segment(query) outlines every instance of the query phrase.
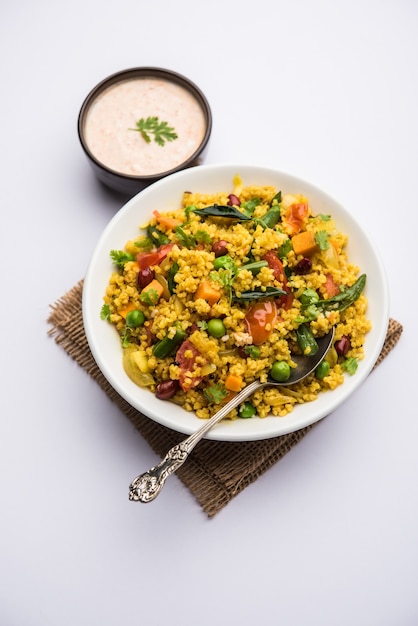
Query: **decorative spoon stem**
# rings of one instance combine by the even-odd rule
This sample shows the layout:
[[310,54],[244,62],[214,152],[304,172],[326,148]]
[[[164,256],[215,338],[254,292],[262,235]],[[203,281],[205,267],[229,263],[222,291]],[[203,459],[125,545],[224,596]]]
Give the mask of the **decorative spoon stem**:
[[191,451],[204,436],[233,409],[240,404],[257,390],[267,386],[288,386],[302,380],[312,373],[324,358],[334,338],[335,328],[318,341],[319,348],[314,357],[300,356],[292,357],[297,365],[287,382],[277,382],[270,379],[265,382],[255,381],[247,386],[208,420],[203,423],[201,427],[183,441],[170,449],[160,463],[135,478],[129,486],[129,499],[133,501],[149,502],[157,497],[169,476],[180,468],[187,459]]

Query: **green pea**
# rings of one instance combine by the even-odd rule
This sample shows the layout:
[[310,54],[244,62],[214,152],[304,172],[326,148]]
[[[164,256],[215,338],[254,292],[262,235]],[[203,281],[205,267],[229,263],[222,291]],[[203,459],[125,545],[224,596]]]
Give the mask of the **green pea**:
[[256,413],[256,409],[253,404],[249,402],[245,402],[245,403],[241,405],[238,412],[240,418],[249,418],[253,417]]
[[220,319],[210,319],[207,325],[207,328],[208,332],[212,337],[217,338],[223,337],[226,333],[226,329],[222,320]]
[[330,363],[325,360],[323,360],[317,367],[315,370],[315,374],[317,379],[321,380],[325,378],[329,373],[330,369]]
[[126,324],[128,327],[135,328],[143,325],[145,321],[145,317],[144,313],[140,310],[136,309],[129,312],[126,317]]
[[275,380],[279,382],[286,382],[289,378],[291,373],[291,369],[289,365],[286,361],[277,361],[273,363],[270,373],[270,376]]

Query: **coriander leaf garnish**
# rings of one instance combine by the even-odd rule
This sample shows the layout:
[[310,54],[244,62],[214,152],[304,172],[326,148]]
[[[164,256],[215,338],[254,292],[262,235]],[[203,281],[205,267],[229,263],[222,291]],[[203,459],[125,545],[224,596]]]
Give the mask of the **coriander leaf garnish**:
[[212,238],[207,231],[201,230],[197,230],[196,234],[195,235],[197,242],[202,243],[210,244],[212,242]]
[[134,257],[130,254],[122,250],[111,250],[110,252],[110,256],[116,266],[123,268],[125,264],[129,261],[133,261]]
[[217,404],[221,402],[227,395],[227,391],[223,384],[219,383],[218,384],[205,388],[203,392],[208,402]]
[[315,232],[315,241],[320,249],[321,250],[326,250],[328,249],[330,245],[328,237],[328,233],[324,230],[319,231]]
[[103,320],[110,321],[110,308],[108,304],[103,304],[103,305],[100,312],[100,318]]
[[178,240],[181,245],[189,249],[191,248],[195,248],[196,246],[196,240],[194,236],[192,235],[188,235],[181,226],[177,226],[174,231]]
[[151,143],[151,136],[153,134],[154,142],[161,146],[164,146],[166,141],[172,141],[178,138],[178,136],[173,127],[169,127],[167,121],[161,121],[160,123],[158,116],[148,116],[146,119],[142,118],[136,122],[136,128],[131,128],[128,130],[138,131],[147,143]]
[[158,293],[155,289],[151,288],[150,288],[140,294],[140,299],[142,303],[146,304],[151,306],[156,304],[158,301],[159,297]]
[[142,237],[142,238],[134,242],[134,245],[144,251],[147,250],[151,250],[154,244],[150,237]]
[[224,267],[222,267],[216,271],[210,273],[210,278],[214,281],[220,283],[224,290],[230,301],[232,300],[232,285],[239,270],[235,264],[233,260],[228,258],[228,262],[225,263]]
[[287,238],[280,247],[278,253],[279,258],[283,258],[286,257],[289,252],[293,249],[292,247],[292,243],[290,239],[291,238]]
[[346,371],[347,371],[348,374],[353,375],[354,375],[357,370],[358,366],[358,359],[354,357],[353,357],[346,359],[341,365],[342,369]]
[[123,348],[127,348],[131,343],[131,328],[125,325],[125,326],[121,334],[121,343]]

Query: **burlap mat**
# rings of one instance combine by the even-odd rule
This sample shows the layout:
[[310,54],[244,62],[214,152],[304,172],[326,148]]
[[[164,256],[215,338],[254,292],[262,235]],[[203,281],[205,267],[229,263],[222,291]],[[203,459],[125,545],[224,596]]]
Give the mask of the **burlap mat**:
[[[275,438],[252,442],[220,442],[203,439],[191,454],[186,463],[178,470],[177,475],[194,495],[208,516],[212,517],[247,486],[255,481],[268,469],[285,455],[294,445],[300,441],[313,426],[310,426],[296,432]],[[109,397],[119,407],[158,455],[163,457],[169,448],[181,441],[185,436],[152,421],[130,406],[110,385],[104,377],[96,364],[90,351],[84,331],[81,308],[83,281],[82,280],[52,306],[48,322],[52,327],[48,332],[63,349],[99,384]],[[379,364],[392,349],[399,339],[403,329],[401,324],[390,318],[385,344],[375,366]],[[127,478],[127,493],[129,481],[134,477]]]

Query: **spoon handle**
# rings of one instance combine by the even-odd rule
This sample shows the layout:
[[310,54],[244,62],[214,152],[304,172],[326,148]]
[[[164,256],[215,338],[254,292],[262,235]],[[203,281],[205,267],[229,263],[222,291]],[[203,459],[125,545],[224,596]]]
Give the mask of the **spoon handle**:
[[132,482],[129,488],[129,499],[133,501],[139,501],[144,503],[149,502],[156,498],[162,489],[167,478],[181,467],[188,457],[190,453],[197,444],[206,434],[209,430],[225,417],[228,413],[259,388],[265,385],[259,381],[255,381],[247,386],[208,420],[204,422],[200,428],[183,441],[171,448],[164,457],[161,462],[146,472],[136,477]]

